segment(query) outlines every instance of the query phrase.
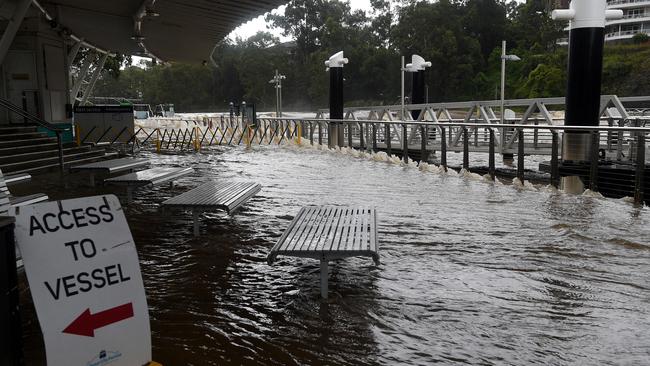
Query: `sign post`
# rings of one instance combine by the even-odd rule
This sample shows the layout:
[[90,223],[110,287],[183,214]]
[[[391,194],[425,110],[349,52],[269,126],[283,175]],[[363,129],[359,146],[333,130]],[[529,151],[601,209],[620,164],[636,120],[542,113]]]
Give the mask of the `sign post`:
[[16,218],[16,242],[21,251],[29,284],[44,338],[48,365],[79,365],[90,366],[145,365],[151,360],[151,338],[148,311],[136,248],[117,196],[107,195],[44,203],[11,209]]

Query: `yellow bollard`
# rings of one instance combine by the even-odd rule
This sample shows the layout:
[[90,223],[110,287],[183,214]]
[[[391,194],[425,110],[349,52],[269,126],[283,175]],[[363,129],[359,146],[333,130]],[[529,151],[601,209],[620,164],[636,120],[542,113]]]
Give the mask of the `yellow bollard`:
[[76,141],[78,147],[80,147],[81,143],[80,134],[80,130],[78,125],[75,125],[75,129]]
[[194,132],[195,137],[194,142],[194,148],[197,153],[200,149],[199,144],[199,139],[198,137],[200,130],[198,127],[194,127]]
[[247,147],[247,148],[251,148],[251,135],[250,137],[251,130],[250,126],[247,126],[246,128],[245,139],[245,143]]
[[297,141],[298,145],[301,145],[302,126],[301,124],[298,124],[297,128],[298,130],[298,134]]
[[155,141],[156,147],[156,152],[159,153],[160,153],[161,149],[161,138],[159,129],[156,129],[157,133],[157,137]]

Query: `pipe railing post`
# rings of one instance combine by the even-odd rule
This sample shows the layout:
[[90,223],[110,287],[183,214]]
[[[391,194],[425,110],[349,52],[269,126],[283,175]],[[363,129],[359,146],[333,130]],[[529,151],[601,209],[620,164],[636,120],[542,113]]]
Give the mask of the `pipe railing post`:
[[440,125],[441,135],[440,133],[441,141],[441,165],[445,172],[447,171],[447,146],[446,141],[445,128],[441,126]]
[[387,153],[390,157],[391,153],[391,137],[390,126],[389,124],[385,124],[385,141],[387,149]]
[[517,173],[517,177],[522,185],[524,182],[524,171],[525,165],[524,161],[525,153],[525,144],[524,146],[525,141],[524,130],[520,128],[517,130],[518,136],[518,152]]
[[322,127],[321,122],[317,122],[318,136],[318,144],[321,145],[322,145]]
[[637,140],[636,162],[635,185],[634,198],[635,204],[640,205],[644,204],[644,187],[645,165],[645,133],[638,133]]
[[491,180],[495,180],[495,145],[494,147],[495,141],[495,137],[494,130],[490,128],[489,131],[489,163],[488,172]]
[[560,177],[559,176],[559,137],[557,131],[551,131],[552,136],[551,159],[551,185],[556,188],[559,188]]
[[375,152],[377,151],[377,128],[375,123],[372,123],[372,151]]
[[468,170],[469,170],[469,148],[468,131],[467,127],[463,126],[462,128],[463,140],[463,169]]
[[597,181],[598,177],[599,147],[600,145],[600,135],[599,131],[593,131],[591,135],[592,139],[590,162],[589,189],[593,191],[597,191],[598,189]]
[[402,141],[403,159],[405,164],[408,164],[409,160],[408,151],[408,131],[407,124],[402,124]]
[[360,150],[364,150],[365,147],[364,134],[363,124],[361,123],[358,124],[359,128],[359,135],[360,143],[359,148]]
[[353,127],[351,123],[347,123],[348,142],[348,147],[352,149],[353,147],[353,138],[352,133]]
[[425,157],[426,157],[427,144],[427,140],[426,135],[427,127],[423,125],[423,126],[420,127],[421,139],[421,152],[420,161],[422,162],[426,161]]

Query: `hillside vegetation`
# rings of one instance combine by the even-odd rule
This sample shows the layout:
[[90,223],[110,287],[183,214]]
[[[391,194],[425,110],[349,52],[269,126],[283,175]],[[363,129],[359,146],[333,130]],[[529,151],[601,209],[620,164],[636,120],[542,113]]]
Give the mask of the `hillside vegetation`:
[[[307,0],[292,0],[282,15],[268,15],[267,20],[296,42],[282,44],[271,33],[261,32],[248,39],[227,40],[218,45],[211,61],[204,65],[194,64],[149,65],[145,68],[128,66],[118,74],[105,72],[93,95],[138,98],[152,104],[167,102],[174,103],[179,111],[203,111],[226,110],[229,101],[255,103],[259,110],[273,110],[275,103],[275,91],[269,82],[276,68],[287,77],[283,85],[284,109],[311,110],[328,106],[328,78],[323,62],[333,53],[343,50],[351,62],[344,68],[346,106],[398,103],[400,88],[400,57],[418,53],[434,65],[427,72],[428,100],[432,102],[489,99],[497,98],[500,75],[501,39],[508,40],[508,53],[518,55],[523,61],[508,63],[506,98],[556,97],[564,95],[566,80],[567,48],[556,44],[557,39],[565,36],[561,24],[556,24],[550,18],[546,0],[530,0],[524,4],[494,0],[474,0],[406,1],[395,2],[372,0],[373,10],[369,12],[352,11],[347,1]],[[606,45],[603,75],[603,93],[625,96],[650,94],[650,46],[646,43]]]

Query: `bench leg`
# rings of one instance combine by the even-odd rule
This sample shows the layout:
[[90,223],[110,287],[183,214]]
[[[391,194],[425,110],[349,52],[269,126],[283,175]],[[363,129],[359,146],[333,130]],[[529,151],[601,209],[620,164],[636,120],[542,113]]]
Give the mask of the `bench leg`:
[[95,174],[91,173],[89,178],[90,180],[90,186],[93,187],[95,186]]
[[193,233],[195,237],[198,237],[200,233],[199,230],[199,210],[194,210],[192,211],[193,217]]
[[328,295],[328,261],[324,259],[320,261],[321,275],[320,281],[321,283],[321,296],[323,299],[327,299]]

